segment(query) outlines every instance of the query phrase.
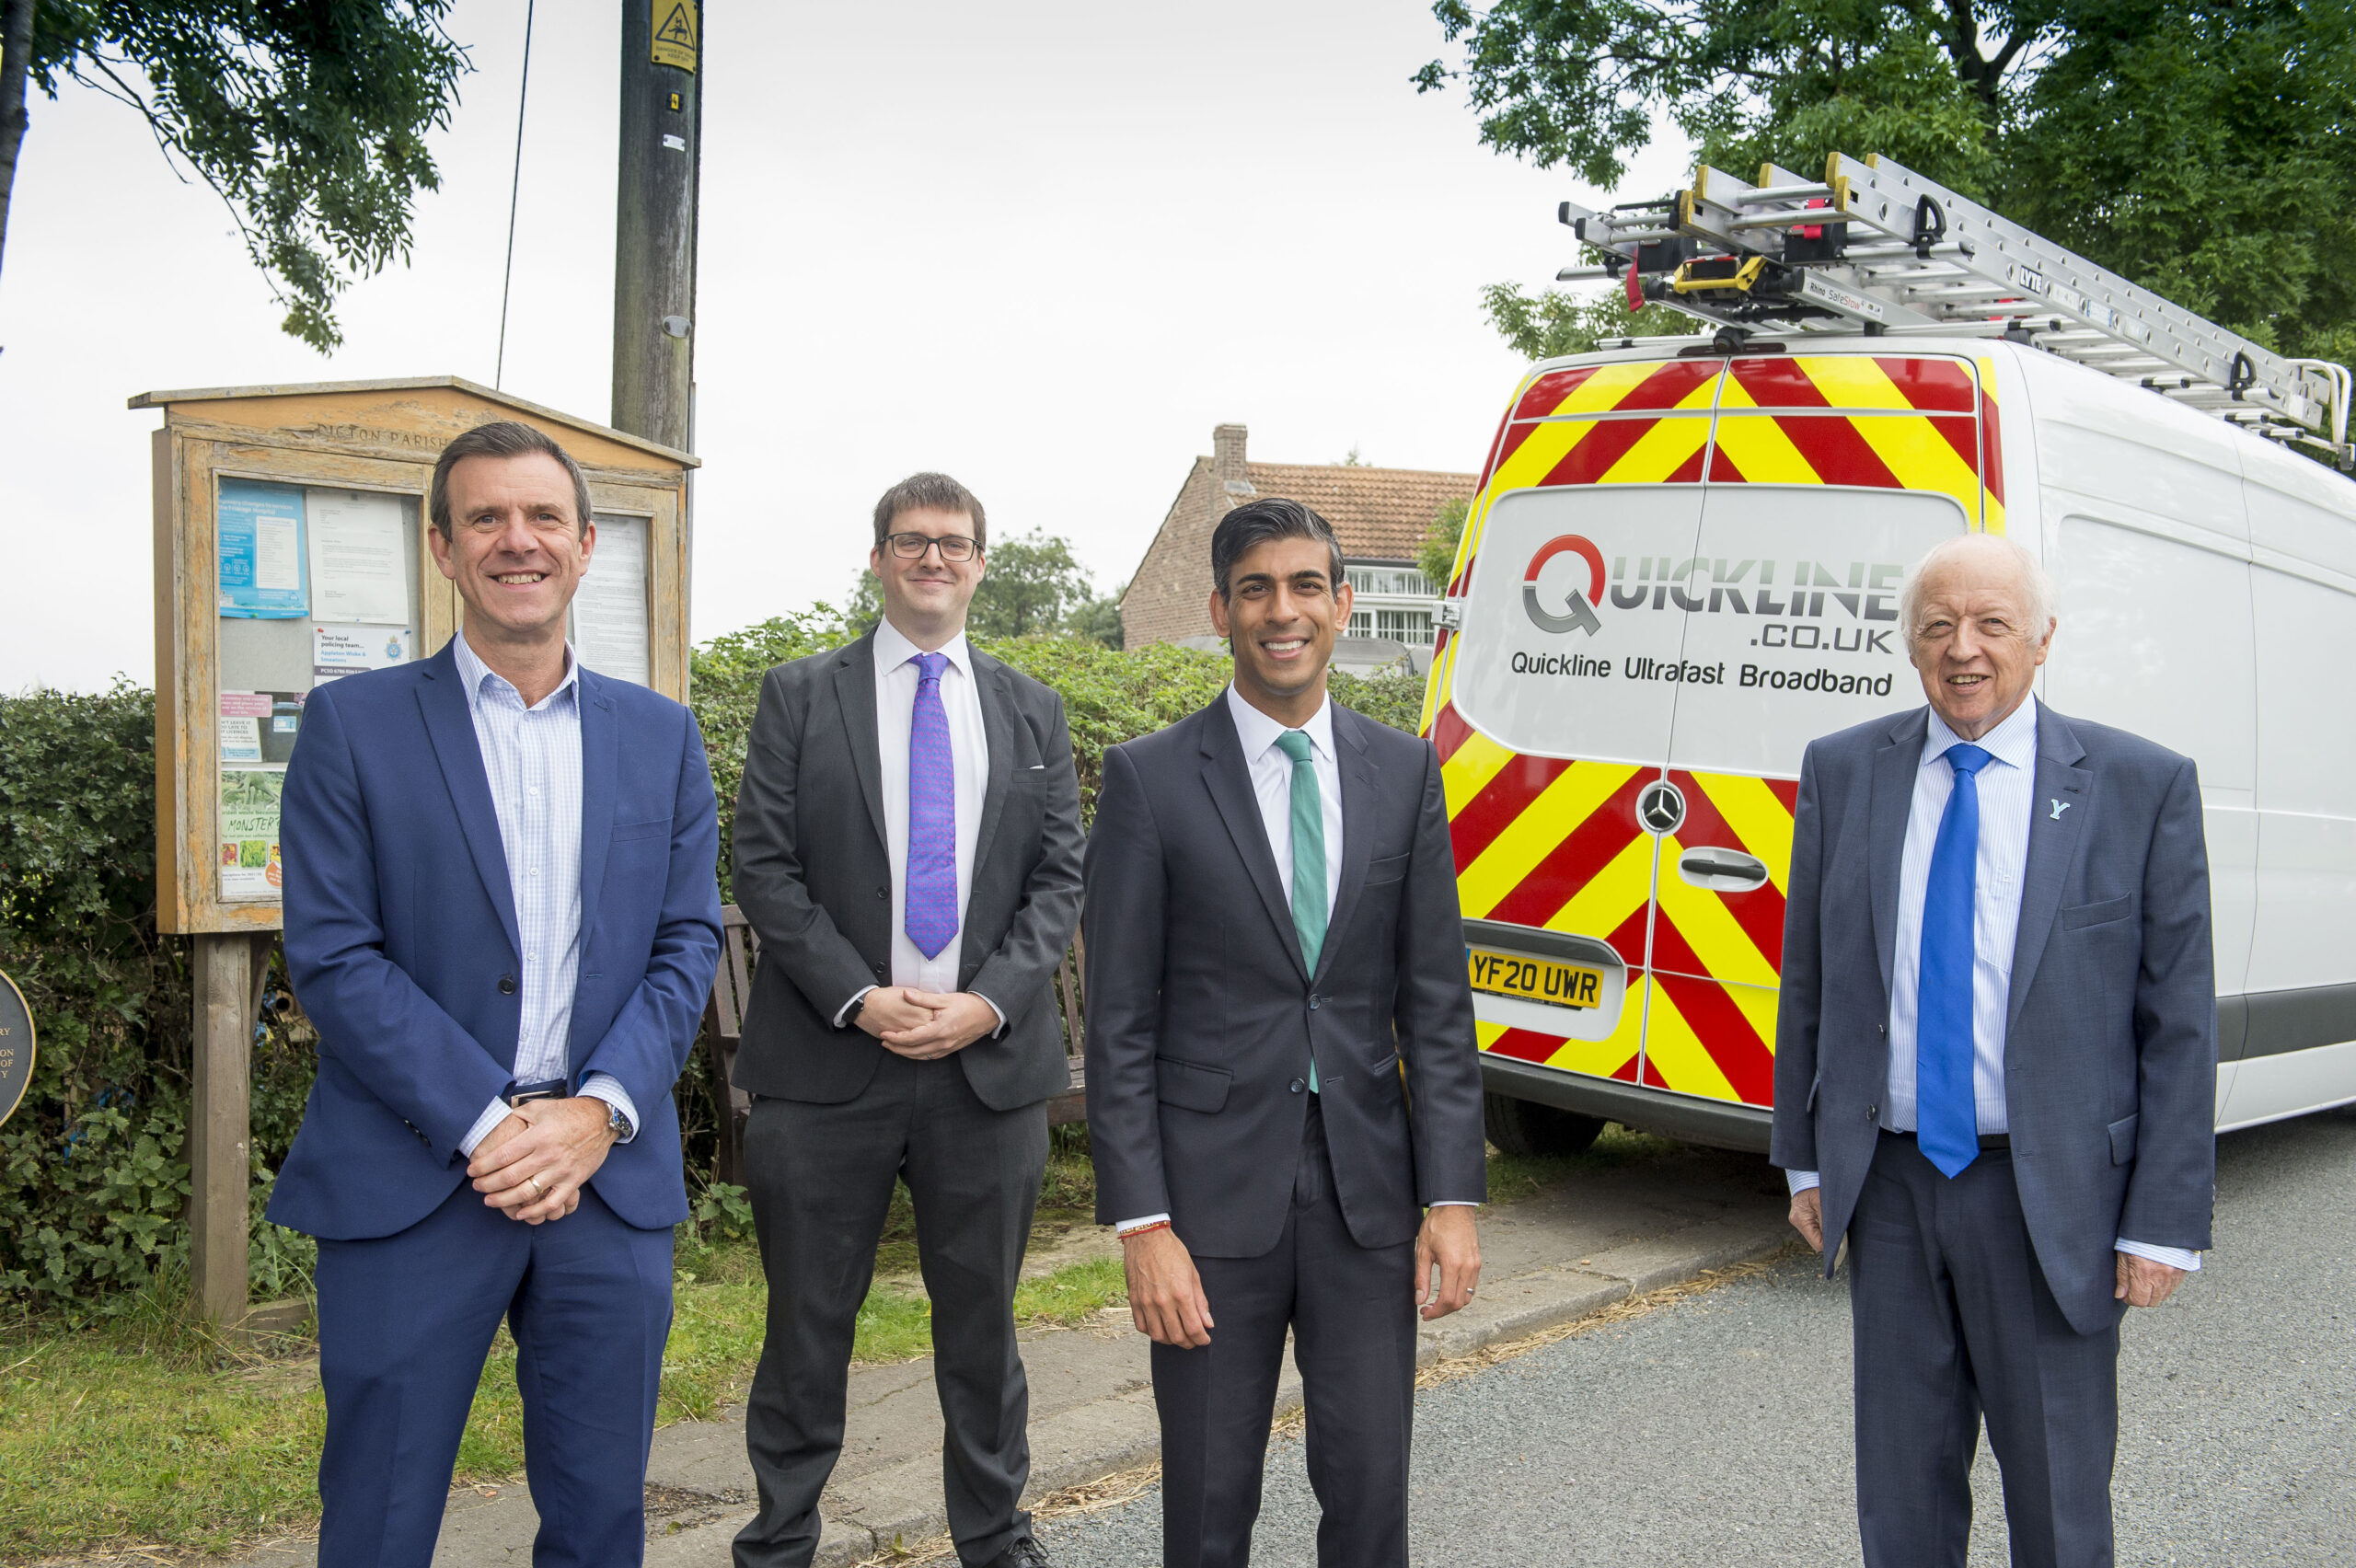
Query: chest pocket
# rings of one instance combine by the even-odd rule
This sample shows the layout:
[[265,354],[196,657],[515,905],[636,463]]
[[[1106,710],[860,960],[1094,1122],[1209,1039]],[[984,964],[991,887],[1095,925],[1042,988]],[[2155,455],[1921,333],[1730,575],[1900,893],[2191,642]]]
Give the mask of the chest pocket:
[[1401,882],[1407,871],[1412,857],[1412,852],[1369,860],[1365,885],[1370,887]]
[[616,824],[611,833],[611,841],[617,844],[636,840],[667,837],[672,825],[668,817]]

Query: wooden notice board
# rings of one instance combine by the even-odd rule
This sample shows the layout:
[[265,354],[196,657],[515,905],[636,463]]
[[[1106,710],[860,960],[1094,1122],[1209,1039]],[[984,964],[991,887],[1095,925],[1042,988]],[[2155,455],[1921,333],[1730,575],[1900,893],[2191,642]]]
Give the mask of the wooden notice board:
[[448,440],[497,419],[530,423],[557,440],[584,468],[598,525],[597,551],[574,603],[572,633],[584,666],[687,698],[686,477],[694,456],[451,376],[390,381],[233,387],[141,394],[129,407],[164,410],[154,442],[159,928],[184,934],[270,932],[281,928],[276,801],[309,691],[329,680],[435,654],[457,629],[463,605],[427,548],[427,499],[433,467]]

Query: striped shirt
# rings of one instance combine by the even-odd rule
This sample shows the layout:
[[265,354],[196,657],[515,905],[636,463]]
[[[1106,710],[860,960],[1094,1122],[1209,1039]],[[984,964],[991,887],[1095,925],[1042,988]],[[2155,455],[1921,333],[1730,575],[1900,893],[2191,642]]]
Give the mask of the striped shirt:
[[[580,874],[583,809],[583,770],[577,663],[568,643],[565,675],[557,689],[527,708],[515,686],[483,663],[461,632],[453,644],[499,826],[521,946],[521,1023],[513,1072],[517,1084],[570,1078],[569,1031],[580,961],[583,917]],[[640,1119],[626,1091],[609,1074],[591,1073],[579,1092],[603,1100],[623,1112],[634,1134]],[[510,1109],[495,1099],[459,1146],[468,1156]]]

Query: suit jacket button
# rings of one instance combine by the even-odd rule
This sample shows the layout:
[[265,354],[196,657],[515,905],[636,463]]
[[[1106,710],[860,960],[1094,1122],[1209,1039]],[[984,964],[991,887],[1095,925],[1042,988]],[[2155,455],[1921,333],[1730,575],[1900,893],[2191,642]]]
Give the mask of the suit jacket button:
[[1866,1118],[1869,1122],[1876,1122],[1878,1118],[1878,1105],[1869,1107],[1865,1114]]
[[512,996],[517,994],[517,984],[513,975],[503,974],[499,979],[497,986],[499,993],[503,996]]
[[1311,994],[1306,1001],[1310,1010],[1316,1010],[1321,1007],[1322,998],[1318,994]]
[[1305,1087],[1305,1080],[1296,1078],[1289,1083],[1289,1091],[1297,1094],[1302,1092]]
[[880,900],[889,900],[889,887],[879,887],[876,895]]

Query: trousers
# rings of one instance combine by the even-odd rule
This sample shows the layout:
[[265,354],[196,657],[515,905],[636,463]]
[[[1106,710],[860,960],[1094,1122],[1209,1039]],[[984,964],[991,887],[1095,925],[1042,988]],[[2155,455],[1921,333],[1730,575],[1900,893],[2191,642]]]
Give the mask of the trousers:
[[935,1379],[944,1421],[943,1483],[950,1529],[963,1562],[986,1564],[1030,1528],[1018,1502],[1029,1477],[1028,1390],[1012,1319],[1012,1299],[1047,1159],[1045,1104],[994,1111],[976,1097],[955,1055],[920,1063],[886,1053],[869,1086],[849,1101],[821,1104],[763,1097],[754,1102],[745,1135],[745,1166],[769,1295],[765,1343],[747,1402],[746,1436],[760,1509],[733,1542],[738,1568],[807,1568],[820,1541],[819,1498],[841,1452],[852,1343],[896,1180],[911,1193],[920,1267],[931,1305]]
[[1859,1517],[1866,1568],[1964,1568],[1972,1513],[1969,1476],[1983,1419],[2001,1473],[2015,1568],[2108,1568],[2113,1560],[2110,1484],[2117,1437],[2118,1319],[2102,1333],[2082,1335],[2068,1323],[2046,1282],[2022,1212],[2009,1149],[1986,1149],[1951,1182],[1929,1161],[1911,1136],[1883,1133],[1849,1228]]
[[1243,1568],[1261,1502],[1265,1452],[1288,1332],[1303,1381],[1307,1470],[1321,1509],[1317,1543],[1321,1568],[1403,1568],[1407,1561],[1407,1492],[1416,1343],[1413,1241],[1369,1250],[1352,1239],[1336,1195],[1321,1113],[1312,1095],[1286,1227],[1271,1251],[1252,1259],[1197,1257],[1195,1262],[1214,1323],[1209,1345],[1195,1349],[1154,1343],[1150,1363],[1163,1447],[1164,1568]]
[[528,1483],[540,1520],[532,1552],[535,1568],[638,1565],[644,1555],[643,1484],[672,1305],[672,1231],[628,1226],[589,1188],[572,1215],[535,1227],[506,1217],[464,1182],[430,1216],[394,1236],[363,1240],[320,1240],[315,1274],[327,1424],[318,1479],[323,1508],[318,1560],[322,1568],[429,1568],[468,1414],[497,1327],[505,1320],[516,1344]]

